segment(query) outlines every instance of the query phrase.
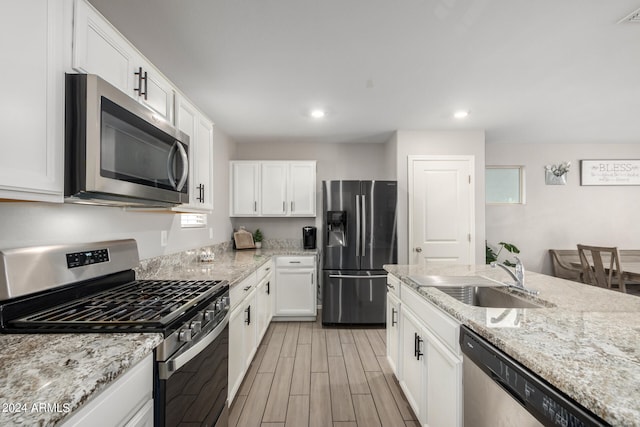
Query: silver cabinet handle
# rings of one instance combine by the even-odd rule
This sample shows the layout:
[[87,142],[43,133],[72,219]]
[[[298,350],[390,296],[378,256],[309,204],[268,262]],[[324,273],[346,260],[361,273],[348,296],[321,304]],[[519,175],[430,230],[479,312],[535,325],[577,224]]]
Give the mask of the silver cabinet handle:
[[286,212],[286,202],[284,201],[281,203],[283,204],[283,208],[282,209],[283,213]]
[[392,307],[391,319],[392,325],[391,325],[392,327],[396,325],[397,323],[396,314],[397,316],[398,311],[393,308]]
[[415,250],[415,252],[420,253],[422,252],[422,248],[420,247],[416,247]]
[[391,289],[395,289],[395,286],[388,283],[387,282],[387,287]]
[[254,201],[254,212],[257,212],[257,201]]
[[245,292],[249,290],[250,288],[251,290],[251,286],[247,286],[244,288],[243,289]]

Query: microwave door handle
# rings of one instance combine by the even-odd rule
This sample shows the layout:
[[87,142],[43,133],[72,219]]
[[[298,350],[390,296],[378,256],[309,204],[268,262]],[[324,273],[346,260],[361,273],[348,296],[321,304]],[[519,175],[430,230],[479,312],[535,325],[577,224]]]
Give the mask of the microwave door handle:
[[176,141],[170,150],[168,155],[167,162],[167,172],[169,181],[172,187],[176,190],[176,182],[175,177],[173,171],[173,163],[175,156],[177,152],[179,143]]
[[177,191],[181,191],[185,184],[188,178],[189,166],[188,157],[187,153],[182,144],[176,141],[180,155],[183,165],[183,169],[181,178],[177,185]]

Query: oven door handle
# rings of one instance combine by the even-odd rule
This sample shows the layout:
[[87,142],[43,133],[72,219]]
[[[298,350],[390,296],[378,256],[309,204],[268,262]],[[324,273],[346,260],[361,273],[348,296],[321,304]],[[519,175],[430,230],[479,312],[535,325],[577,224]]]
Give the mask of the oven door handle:
[[168,379],[172,374],[190,361],[220,336],[223,331],[227,326],[229,321],[230,314],[228,311],[225,318],[212,330],[205,336],[200,339],[192,346],[185,351],[177,355],[172,357],[166,361],[158,363],[158,369],[159,377],[162,381]]

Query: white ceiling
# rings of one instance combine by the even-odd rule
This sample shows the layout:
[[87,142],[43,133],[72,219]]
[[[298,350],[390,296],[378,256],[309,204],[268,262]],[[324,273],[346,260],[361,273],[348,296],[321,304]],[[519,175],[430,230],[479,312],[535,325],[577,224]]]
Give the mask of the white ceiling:
[[[616,23],[640,7],[639,0],[211,0],[89,0],[221,128],[237,142],[300,141],[341,142],[385,142],[393,130],[485,129],[487,142],[579,143],[640,142],[640,23]],[[305,114],[313,107],[325,107],[330,113],[323,121],[312,120]],[[456,109],[469,109],[470,115],[464,122],[452,118]]]

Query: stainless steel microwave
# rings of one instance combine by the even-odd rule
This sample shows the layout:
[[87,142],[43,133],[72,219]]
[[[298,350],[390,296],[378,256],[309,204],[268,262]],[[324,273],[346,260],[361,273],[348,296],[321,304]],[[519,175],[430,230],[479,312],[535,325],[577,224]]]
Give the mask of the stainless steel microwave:
[[189,137],[175,128],[155,113],[96,75],[86,74],[66,74],[65,149],[65,201],[69,202],[123,206],[151,206],[166,207],[189,202]]

